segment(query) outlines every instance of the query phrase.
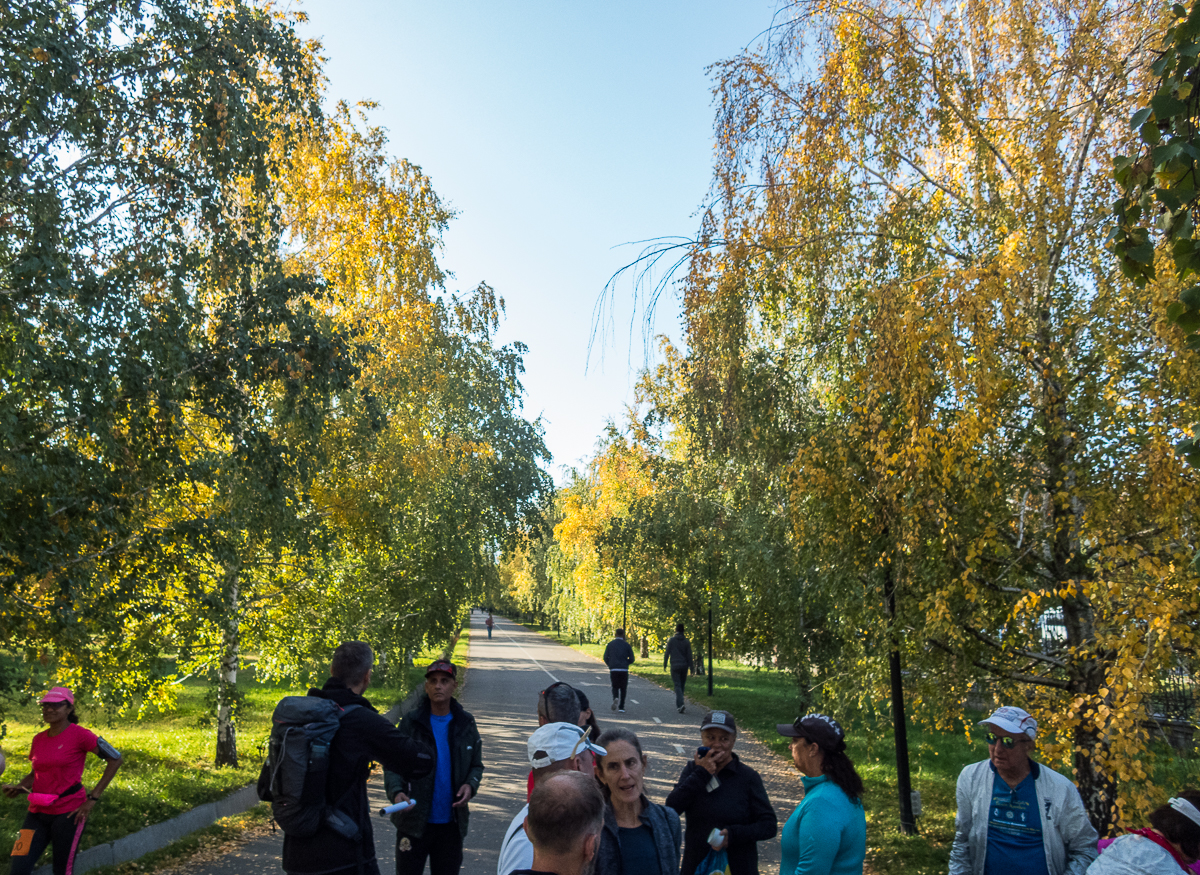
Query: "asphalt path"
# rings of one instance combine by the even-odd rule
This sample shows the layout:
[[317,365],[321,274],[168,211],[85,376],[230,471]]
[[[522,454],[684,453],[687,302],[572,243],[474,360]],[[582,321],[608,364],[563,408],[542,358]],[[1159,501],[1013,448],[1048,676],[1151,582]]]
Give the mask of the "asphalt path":
[[[607,669],[600,661],[548,639],[497,615],[491,640],[484,625],[485,613],[472,613],[469,666],[458,700],[474,715],[483,739],[484,777],[478,795],[471,801],[470,830],[465,843],[463,872],[472,875],[494,875],[500,846],[509,822],[525,803],[528,766],[526,739],[537,728],[536,705],[539,692],[554,681],[564,681],[586,692],[602,730],[616,724],[636,732],[649,759],[645,790],[652,801],[663,802],[698,743],[702,708],[689,702],[684,715],[675,711],[673,692],[631,675],[625,714],[613,712]],[[781,826],[798,802],[801,787],[799,778],[774,754],[743,732],[735,749],[741,759],[761,773]],[[278,872],[282,834],[256,836],[219,859],[190,865],[185,870],[200,875],[255,875]],[[374,827],[377,855],[383,875],[394,872],[395,833],[389,822],[378,818]],[[778,871],[779,837],[759,845],[761,873]],[[369,785],[372,807],[385,805],[381,780],[374,778]]]

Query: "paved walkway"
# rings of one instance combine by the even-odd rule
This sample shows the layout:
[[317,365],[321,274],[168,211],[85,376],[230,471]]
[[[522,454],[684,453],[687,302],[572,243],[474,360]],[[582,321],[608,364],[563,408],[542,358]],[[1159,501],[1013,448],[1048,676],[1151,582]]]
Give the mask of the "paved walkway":
[[[471,826],[466,842],[463,872],[467,875],[494,875],[504,829],[524,803],[528,770],[526,739],[536,727],[536,702],[539,691],[558,679],[586,691],[602,728],[621,724],[637,733],[650,760],[646,780],[647,796],[660,803],[670,791],[699,740],[700,707],[691,704],[683,716],[675,711],[673,692],[631,675],[625,714],[612,713],[607,670],[600,661],[549,640],[498,616],[492,640],[488,639],[482,613],[471,616],[470,667],[459,700],[475,716],[482,735],[485,772],[479,795],[471,802]],[[739,757],[761,773],[782,825],[797,803],[801,784],[797,775],[765,747],[743,734],[736,745]],[[207,875],[255,875],[279,872],[281,834],[257,836],[220,859],[186,866],[182,871]],[[384,875],[394,872],[394,831],[386,821],[378,819],[375,834],[380,867]],[[778,870],[779,847],[777,838],[760,844],[760,872],[770,873]],[[371,783],[372,804],[384,804],[380,780]]]

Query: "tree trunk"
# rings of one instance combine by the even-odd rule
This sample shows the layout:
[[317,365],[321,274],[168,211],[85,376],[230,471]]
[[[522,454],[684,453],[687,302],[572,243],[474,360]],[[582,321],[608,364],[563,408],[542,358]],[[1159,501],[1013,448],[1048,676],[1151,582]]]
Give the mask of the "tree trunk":
[[215,761],[217,767],[227,766],[238,767],[234,713],[240,641],[238,572],[232,569],[227,576],[227,598],[222,641],[222,649],[217,684],[217,739]]
[[[1042,365],[1042,403],[1046,457],[1045,492],[1050,497],[1049,570],[1059,592],[1067,592],[1062,598],[1063,617],[1070,654],[1067,671],[1070,694],[1095,701],[1104,683],[1107,665],[1097,646],[1093,607],[1085,589],[1093,575],[1079,538],[1085,508],[1075,492],[1077,485],[1074,430],[1070,420],[1064,383],[1054,366],[1056,358],[1048,308],[1039,312],[1039,342]],[[1098,717],[1084,717],[1073,732],[1075,780],[1091,822],[1103,836],[1116,819],[1116,783],[1102,768],[1110,746],[1105,729]]]

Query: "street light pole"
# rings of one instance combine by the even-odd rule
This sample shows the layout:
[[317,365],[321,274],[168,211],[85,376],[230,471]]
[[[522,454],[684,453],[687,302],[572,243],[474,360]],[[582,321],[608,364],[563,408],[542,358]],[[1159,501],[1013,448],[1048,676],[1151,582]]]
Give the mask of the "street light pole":
[[627,617],[628,580],[627,570],[624,573],[624,584],[623,607],[623,619],[622,626],[626,631],[628,636]]

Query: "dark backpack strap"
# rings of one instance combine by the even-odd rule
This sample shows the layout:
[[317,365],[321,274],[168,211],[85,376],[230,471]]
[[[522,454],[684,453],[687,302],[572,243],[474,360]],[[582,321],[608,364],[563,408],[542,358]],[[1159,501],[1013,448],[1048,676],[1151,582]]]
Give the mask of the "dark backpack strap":
[[58,798],[64,798],[72,795],[84,789],[83,785],[80,781],[58,794]]

